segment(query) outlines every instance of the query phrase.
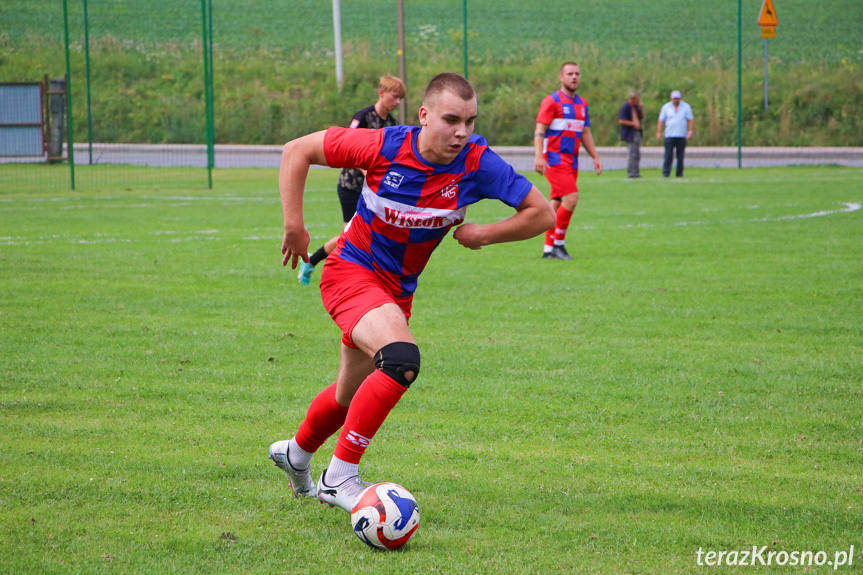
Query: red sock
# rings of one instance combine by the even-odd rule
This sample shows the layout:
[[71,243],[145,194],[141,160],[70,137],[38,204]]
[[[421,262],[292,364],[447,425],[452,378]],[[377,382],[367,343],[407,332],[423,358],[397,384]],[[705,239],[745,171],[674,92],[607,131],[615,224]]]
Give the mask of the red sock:
[[570,223],[573,212],[568,210],[561,204],[556,213],[556,222],[554,232],[554,239],[560,242],[564,241],[568,227]]
[[343,425],[349,407],[340,406],[335,398],[336,383],[332,383],[314,398],[309,407],[306,417],[301,424],[294,439],[303,450],[312,453],[316,452],[319,447]]
[[376,370],[364,380],[352,400],[334,453],[335,457],[347,462],[358,464],[370,442],[390,412],[400,399],[407,389],[380,370]]
[[544,246],[553,246],[554,244],[555,232],[555,228],[553,227],[545,232],[545,241]]

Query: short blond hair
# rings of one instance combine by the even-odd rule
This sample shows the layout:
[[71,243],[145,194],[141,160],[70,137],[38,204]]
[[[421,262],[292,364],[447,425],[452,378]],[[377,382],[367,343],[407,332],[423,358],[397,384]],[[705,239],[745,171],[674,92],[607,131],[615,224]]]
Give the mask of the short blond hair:
[[395,93],[398,97],[404,99],[406,92],[406,88],[404,83],[400,78],[390,75],[383,75],[380,79],[379,89],[386,92]]

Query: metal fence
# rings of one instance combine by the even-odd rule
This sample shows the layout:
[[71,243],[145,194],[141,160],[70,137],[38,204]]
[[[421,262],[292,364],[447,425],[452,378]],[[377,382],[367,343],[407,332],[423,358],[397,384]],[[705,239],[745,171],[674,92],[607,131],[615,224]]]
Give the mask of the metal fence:
[[[467,75],[477,88],[480,108],[477,129],[497,147],[531,146],[536,109],[542,97],[557,88],[557,67],[566,59],[580,62],[583,75],[581,93],[589,102],[594,137],[609,159],[606,168],[620,169],[617,114],[630,88],[640,89],[647,110],[645,158],[648,164],[658,148],[653,134],[659,109],[672,89],[681,89],[697,116],[692,151],[701,150],[707,165],[754,165],[820,162],[852,164],[859,161],[863,135],[859,110],[863,104],[863,11],[856,0],[773,0],[778,19],[776,38],[766,43],[757,22],[763,0],[741,0],[713,3],[673,0],[604,2],[552,0],[529,5],[513,0],[404,0],[406,120],[413,123],[425,83],[435,73],[452,70]],[[0,82],[31,82],[68,75],[76,187],[97,189],[110,179],[102,175],[132,164],[177,166],[163,170],[128,170],[128,180],[138,186],[193,187],[209,185],[208,169],[247,165],[256,148],[238,154],[236,145],[276,146],[291,138],[335,124],[345,124],[355,111],[373,102],[378,76],[398,71],[398,26],[396,1],[340,0],[344,81],[337,87],[332,2],[324,0],[63,0],[4,0],[0,7]],[[45,157],[0,157],[5,182],[22,178],[35,187],[67,189],[71,175],[46,164]],[[814,148],[843,148],[830,154]],[[765,47],[769,64],[765,85]]]

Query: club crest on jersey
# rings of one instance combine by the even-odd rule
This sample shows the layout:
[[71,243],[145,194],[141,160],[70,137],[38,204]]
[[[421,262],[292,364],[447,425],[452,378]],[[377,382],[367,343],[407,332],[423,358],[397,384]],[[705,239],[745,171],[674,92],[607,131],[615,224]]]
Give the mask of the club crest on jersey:
[[453,199],[457,195],[458,191],[458,183],[451,183],[442,189],[440,193],[442,198],[449,200]]
[[385,177],[383,183],[388,186],[394,189],[398,189],[405,176],[394,171],[389,171]]

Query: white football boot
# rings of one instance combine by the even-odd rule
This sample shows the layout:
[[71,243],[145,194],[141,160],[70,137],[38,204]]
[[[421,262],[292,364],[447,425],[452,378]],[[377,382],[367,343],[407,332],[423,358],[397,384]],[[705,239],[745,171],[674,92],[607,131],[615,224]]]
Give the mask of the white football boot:
[[284,470],[288,476],[291,489],[295,497],[316,497],[316,486],[310,474],[310,467],[303,470],[295,469],[289,462],[288,452],[290,440],[283,440],[272,443],[269,449],[269,456],[276,466]]
[[317,496],[320,501],[328,504],[332,507],[338,507],[350,513],[360,496],[371,484],[360,480],[359,476],[350,477],[336,486],[331,486],[326,483],[326,474],[327,470],[324,470],[319,480],[317,490]]

